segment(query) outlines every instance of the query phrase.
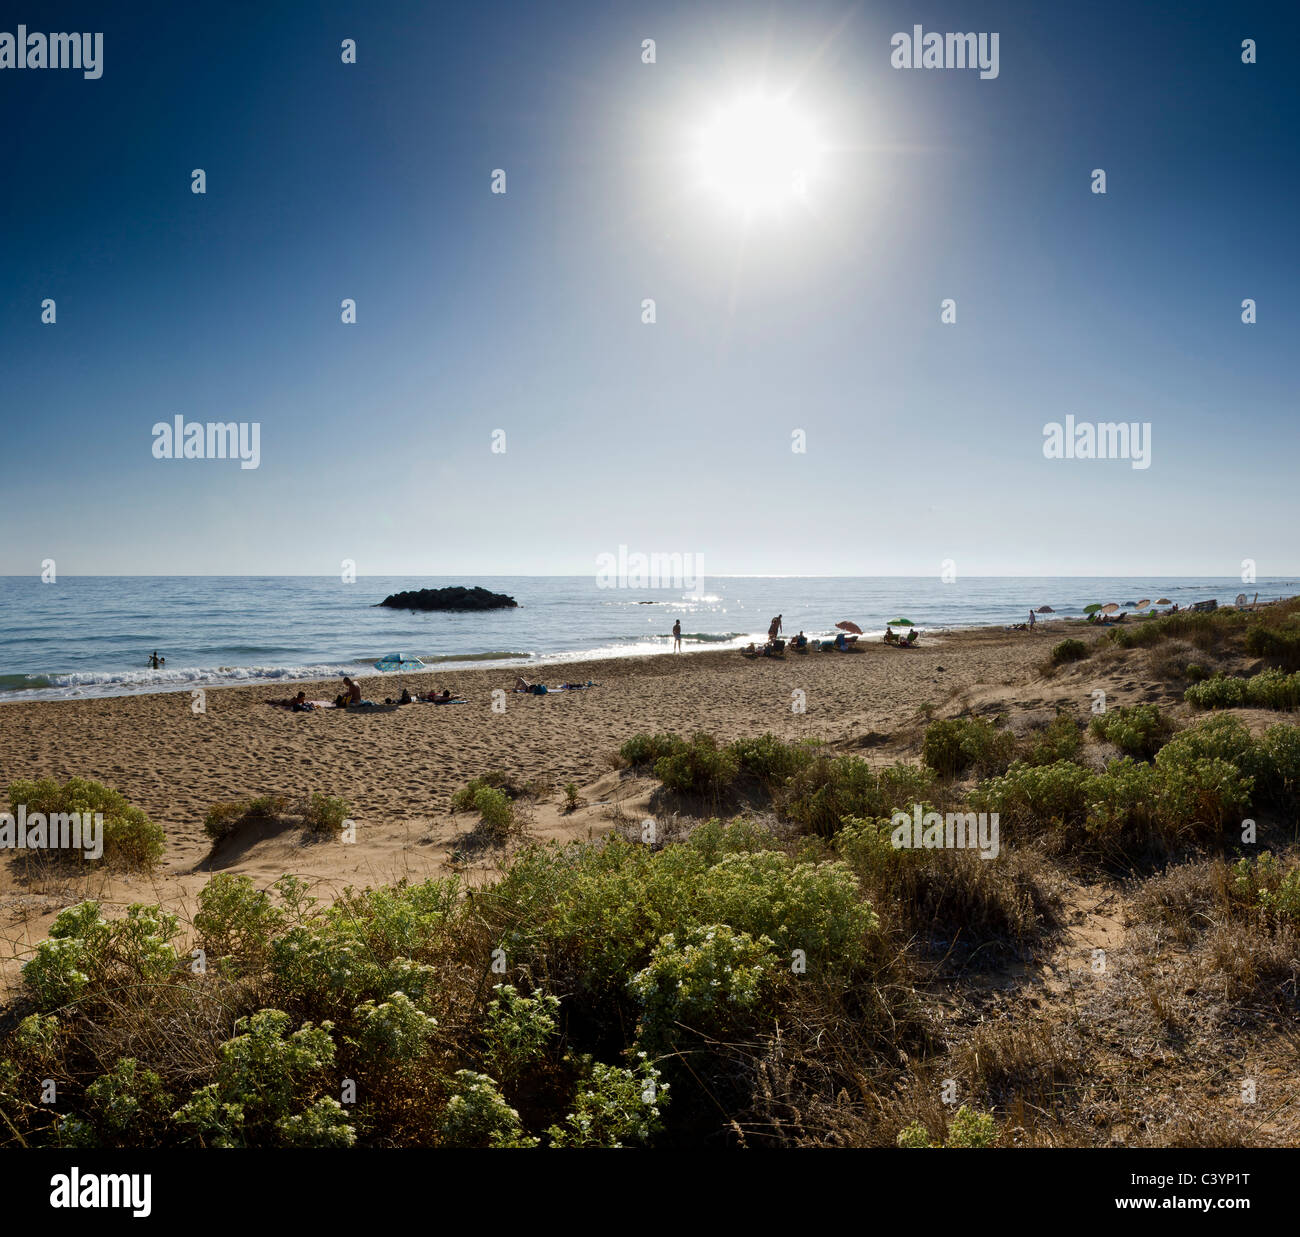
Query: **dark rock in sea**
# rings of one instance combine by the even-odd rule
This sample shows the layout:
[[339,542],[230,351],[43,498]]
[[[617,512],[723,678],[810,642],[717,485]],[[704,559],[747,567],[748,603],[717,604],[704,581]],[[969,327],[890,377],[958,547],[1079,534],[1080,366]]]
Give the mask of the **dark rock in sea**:
[[400,592],[386,597],[379,605],[391,608],[425,611],[481,611],[517,607],[518,603],[510,596],[491,592],[480,587],[453,586],[439,589],[424,589]]

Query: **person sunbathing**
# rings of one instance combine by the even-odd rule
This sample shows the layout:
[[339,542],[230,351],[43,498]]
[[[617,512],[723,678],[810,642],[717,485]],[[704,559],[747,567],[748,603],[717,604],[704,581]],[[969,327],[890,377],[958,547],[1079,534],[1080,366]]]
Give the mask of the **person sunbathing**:
[[347,691],[347,704],[358,704],[362,702],[361,690],[358,684],[353,681],[348,675],[342,675],[344,685]]
[[300,690],[290,703],[290,708],[294,711],[310,711],[314,710],[316,706],[306,698],[305,691]]
[[527,680],[521,676],[517,676],[515,680],[514,687],[515,691],[532,691],[534,686]]
[[903,643],[908,647],[911,647],[915,645],[919,634],[916,629],[911,629]]

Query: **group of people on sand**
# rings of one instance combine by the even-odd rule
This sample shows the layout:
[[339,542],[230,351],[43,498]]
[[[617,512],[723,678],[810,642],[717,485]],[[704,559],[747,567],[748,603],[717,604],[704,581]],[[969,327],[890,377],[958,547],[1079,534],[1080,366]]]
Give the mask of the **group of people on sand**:
[[[404,705],[419,702],[425,702],[437,704],[456,703],[468,703],[446,689],[440,692],[433,690],[413,696],[408,688],[404,687],[400,696],[395,700],[390,697],[385,699],[384,705]],[[336,696],[334,703],[335,708],[362,707],[379,707],[377,702],[363,699],[360,686],[349,675],[342,675],[345,692]],[[298,698],[304,698],[304,693],[299,691]]]
[[[765,657],[782,657],[787,648],[802,653],[812,649],[827,652],[833,651],[846,652],[854,649],[860,635],[838,631],[833,639],[811,641],[802,630],[787,642],[780,638],[783,622],[783,615],[776,615],[769,625],[767,642],[760,646],[754,641],[741,649],[742,655],[748,658]],[[920,633],[913,627],[905,637],[894,632],[891,626],[886,628],[883,642],[901,648],[915,647]]]

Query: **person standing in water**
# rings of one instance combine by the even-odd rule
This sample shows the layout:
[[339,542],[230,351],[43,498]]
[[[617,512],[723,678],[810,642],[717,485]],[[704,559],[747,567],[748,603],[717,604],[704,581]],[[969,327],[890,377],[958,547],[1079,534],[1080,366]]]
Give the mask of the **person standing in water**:
[[681,652],[681,624],[679,619],[674,622],[672,632],[675,652]]

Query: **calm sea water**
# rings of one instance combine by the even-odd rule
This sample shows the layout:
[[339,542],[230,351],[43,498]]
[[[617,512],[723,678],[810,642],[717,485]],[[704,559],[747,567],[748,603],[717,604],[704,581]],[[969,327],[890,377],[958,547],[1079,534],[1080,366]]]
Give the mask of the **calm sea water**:
[[[824,637],[839,620],[853,620],[869,634],[879,634],[888,620],[907,616],[923,629],[1023,622],[1030,608],[1050,604],[1058,617],[1078,617],[1086,604],[1168,598],[1182,605],[1211,598],[1230,603],[1242,590],[1263,600],[1300,593],[1300,579],[1265,579],[1247,588],[1234,578],[967,578],[946,584],[935,578],[718,577],[699,590],[598,588],[595,576],[581,577],[363,578],[345,585],[336,577],[62,577],[50,585],[32,577],[0,577],[0,699],[87,697],[275,680],[288,682],[370,672],[375,660],[393,652],[423,659],[435,675],[438,669],[567,662],[581,659],[669,652],[672,622],[681,619],[686,651],[741,645],[764,636],[772,615],[783,613],[785,631]],[[519,609],[471,614],[411,613],[375,607],[392,591],[471,583],[515,597]],[[165,670],[147,668],[154,648],[167,658]]]

